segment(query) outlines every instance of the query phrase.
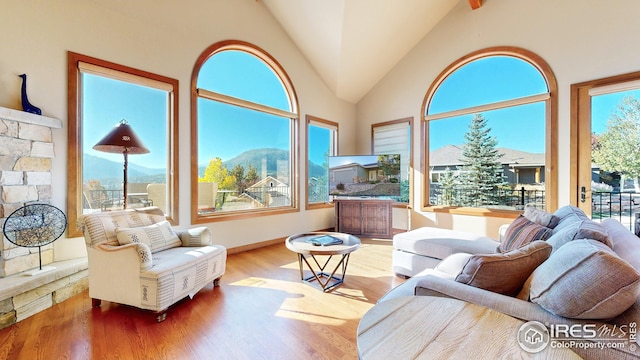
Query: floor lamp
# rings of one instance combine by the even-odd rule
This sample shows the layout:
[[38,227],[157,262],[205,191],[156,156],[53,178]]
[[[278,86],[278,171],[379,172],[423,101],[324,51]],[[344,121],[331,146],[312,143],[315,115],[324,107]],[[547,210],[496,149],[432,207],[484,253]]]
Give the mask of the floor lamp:
[[123,176],[123,191],[124,195],[123,204],[123,208],[126,209],[127,203],[127,180],[128,154],[144,154],[149,153],[149,151],[140,140],[126,120],[123,119],[103,138],[95,145],[93,147],[94,150],[111,153],[122,153],[124,157]]

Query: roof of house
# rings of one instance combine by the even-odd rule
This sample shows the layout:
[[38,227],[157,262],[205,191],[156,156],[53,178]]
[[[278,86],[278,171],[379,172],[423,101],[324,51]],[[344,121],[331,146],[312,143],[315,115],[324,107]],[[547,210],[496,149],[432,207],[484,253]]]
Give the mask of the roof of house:
[[353,162],[355,163],[350,163],[332,167],[330,169],[331,171],[349,168],[356,166],[368,169],[380,167],[379,166],[377,162],[367,164],[363,164],[357,163]]
[[[502,164],[512,166],[544,166],[545,162],[545,153],[531,153],[508,148],[497,148],[498,151],[504,155],[501,159]],[[462,145],[446,145],[442,147],[430,152],[429,159],[429,166],[458,166],[463,164],[462,159]]]

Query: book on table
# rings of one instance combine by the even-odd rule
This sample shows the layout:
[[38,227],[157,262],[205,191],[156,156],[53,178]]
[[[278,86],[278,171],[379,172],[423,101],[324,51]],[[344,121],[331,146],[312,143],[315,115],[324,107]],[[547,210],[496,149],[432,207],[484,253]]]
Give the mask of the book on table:
[[314,245],[319,246],[324,246],[342,244],[343,242],[342,240],[336,237],[329,235],[317,235],[319,236],[314,236],[307,239],[306,241]]

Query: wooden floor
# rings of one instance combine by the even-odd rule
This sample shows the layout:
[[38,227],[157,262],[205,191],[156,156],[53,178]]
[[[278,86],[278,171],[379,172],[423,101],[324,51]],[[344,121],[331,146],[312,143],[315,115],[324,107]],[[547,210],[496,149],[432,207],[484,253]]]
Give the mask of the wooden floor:
[[156,323],[152,313],[127,306],[103,302],[101,307],[93,309],[87,291],[0,331],[0,359],[253,359],[357,359],[356,332],[359,320],[385,292],[404,281],[391,272],[391,241],[363,239],[362,247],[351,255],[344,284],[330,293],[324,293],[316,288],[301,282],[296,254],[286,249],[283,243],[228,256],[226,272],[219,287],[207,286],[192,299],[186,299],[171,307],[164,322]]

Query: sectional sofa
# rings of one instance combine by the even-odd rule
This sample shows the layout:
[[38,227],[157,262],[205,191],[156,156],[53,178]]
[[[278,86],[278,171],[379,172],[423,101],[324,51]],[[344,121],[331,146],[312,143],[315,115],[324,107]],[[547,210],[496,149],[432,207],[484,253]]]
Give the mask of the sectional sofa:
[[[635,332],[640,318],[640,239],[617,221],[609,218],[601,223],[592,222],[578,207],[564,206],[552,214],[536,210],[528,211],[505,228],[500,241],[469,235],[462,242],[466,249],[472,249],[475,253],[460,252],[461,241],[452,241],[453,247],[448,249],[439,230],[429,239],[429,229],[421,229],[412,234],[398,234],[407,247],[410,238],[415,239],[413,246],[428,250],[437,264],[432,268],[425,268],[381,298],[379,302],[401,296],[423,295],[455,298],[493,309],[523,321],[536,321],[546,324],[559,324],[580,329],[585,325],[597,331],[597,336],[580,338],[585,346],[572,350],[585,359],[640,359],[639,342]],[[621,343],[620,348],[600,348],[598,342]],[[440,261],[435,256],[447,254]]]

